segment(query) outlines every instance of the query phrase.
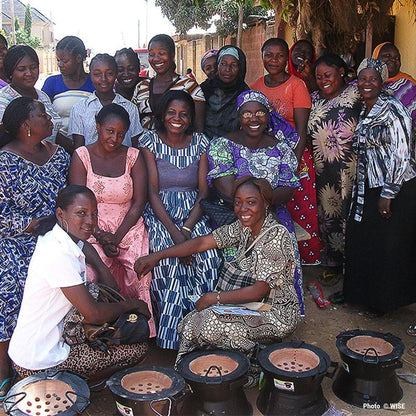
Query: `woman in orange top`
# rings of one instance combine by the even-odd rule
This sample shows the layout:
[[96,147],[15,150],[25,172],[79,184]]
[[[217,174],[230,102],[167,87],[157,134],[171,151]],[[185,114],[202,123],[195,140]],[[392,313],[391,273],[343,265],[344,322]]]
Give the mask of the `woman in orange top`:
[[288,74],[286,70],[289,54],[288,44],[282,39],[278,38],[270,38],[262,46],[263,64],[268,74],[256,80],[250,85],[250,89],[260,91],[266,95],[272,108],[289,122],[297,131],[300,137],[297,146],[293,149],[300,163],[299,167],[301,182],[301,187],[295,190],[293,199],[287,204],[289,212],[294,220],[311,234],[311,239],[299,243],[300,254],[303,264],[318,264],[320,260],[320,244],[318,234],[318,226],[316,209],[315,175],[311,148],[306,142],[306,135],[307,123],[311,106],[311,100],[308,89],[304,81],[297,76]]

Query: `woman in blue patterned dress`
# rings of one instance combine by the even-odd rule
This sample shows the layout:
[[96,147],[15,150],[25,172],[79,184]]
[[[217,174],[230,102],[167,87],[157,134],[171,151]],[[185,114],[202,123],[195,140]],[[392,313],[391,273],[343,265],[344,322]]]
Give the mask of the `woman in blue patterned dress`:
[[0,137],[0,400],[4,397],[12,382],[10,362],[7,355],[9,341],[15,327],[20,306],[29,262],[36,244],[36,238],[32,233],[41,218],[54,214],[55,201],[58,191],[65,186],[69,163],[69,156],[63,149],[43,139],[52,135],[53,124],[42,103],[29,97],[20,97],[12,101],[5,110],[2,122],[7,133]]
[[267,179],[273,188],[273,203],[275,212],[283,225],[287,228],[290,233],[294,247],[296,266],[294,284],[298,297],[302,316],[304,313],[304,307],[302,281],[302,271],[300,263],[300,258],[293,221],[286,207],[286,203],[291,200],[294,189],[301,185],[296,175],[297,163],[296,157],[292,150],[293,143],[298,141],[299,137],[294,128],[275,112],[270,112],[269,104],[265,95],[258,91],[249,90],[241,93],[237,100],[238,115],[241,125],[241,130],[228,134],[229,138],[221,137],[213,140],[210,144],[208,152],[209,167],[208,180],[209,184],[215,187],[218,193],[230,199],[234,180],[246,175]]
[[[140,141],[147,166],[149,181],[149,202],[143,215],[149,232],[150,252],[156,252],[194,237],[209,234],[211,230],[207,223],[207,218],[202,216],[199,200],[207,196],[208,188],[206,179],[208,168],[206,149],[209,141],[202,133],[192,133],[195,114],[194,103],[191,96],[183,91],[170,91],[165,96],[162,108],[162,119],[158,121],[158,128],[145,134]],[[177,350],[179,345],[177,326],[184,315],[195,307],[189,295],[200,295],[213,290],[217,279],[217,270],[221,262],[219,255],[214,248],[187,258],[173,258],[161,260],[154,269],[151,288],[155,317],[158,321],[157,343],[159,347]]]

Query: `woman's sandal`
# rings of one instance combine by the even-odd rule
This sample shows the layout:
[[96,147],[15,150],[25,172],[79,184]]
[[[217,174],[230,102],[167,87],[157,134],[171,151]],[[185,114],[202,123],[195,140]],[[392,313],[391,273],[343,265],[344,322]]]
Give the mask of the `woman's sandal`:
[[[0,385],[0,393],[2,392],[5,394],[0,395],[0,401],[3,401],[6,397],[9,391],[12,386],[17,374],[14,369],[13,372],[12,376],[9,377],[2,381],[2,382]],[[9,384],[9,388],[5,388],[6,385]]]
[[339,282],[342,278],[342,273],[338,273],[329,271],[324,271],[322,275],[318,277],[318,281],[324,286],[328,287],[329,286],[333,286]]
[[416,323],[414,324],[409,325],[406,331],[407,335],[412,336],[416,336]]

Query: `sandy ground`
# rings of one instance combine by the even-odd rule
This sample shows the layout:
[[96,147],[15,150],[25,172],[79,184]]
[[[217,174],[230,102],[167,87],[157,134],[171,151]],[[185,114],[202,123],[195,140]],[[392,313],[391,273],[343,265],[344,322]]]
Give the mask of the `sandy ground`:
[[[340,358],[335,343],[337,335],[345,330],[356,329],[367,329],[395,335],[402,339],[407,349],[416,342],[416,337],[411,337],[406,334],[406,329],[411,321],[416,321],[416,304],[396,311],[381,317],[377,317],[359,308],[348,305],[331,306],[323,310],[318,308],[306,288],[306,282],[314,280],[323,270],[318,266],[304,268],[305,296],[307,310],[306,317],[300,324],[296,331],[287,340],[301,340],[321,348],[327,352],[332,360],[340,362]],[[330,403],[352,415],[392,416],[396,414],[402,416],[416,416],[416,386],[400,380],[400,385],[404,393],[400,404],[405,409],[393,410],[369,410],[351,406],[337,398],[332,391],[332,379],[325,377],[322,383],[325,397]],[[91,403],[83,414],[93,416],[113,416],[117,414],[111,394],[107,389],[101,392],[91,394]],[[153,348],[145,361],[144,365],[154,365],[171,367],[174,361],[174,354]],[[405,352],[402,357],[403,367],[400,371],[406,371],[416,374],[416,358]],[[253,407],[253,416],[263,415],[258,410],[255,405],[258,394],[258,390],[254,388],[246,391],[247,396]],[[332,287],[324,288],[325,296],[329,296],[332,293],[342,288],[342,282]],[[5,415],[1,410],[0,415]]]

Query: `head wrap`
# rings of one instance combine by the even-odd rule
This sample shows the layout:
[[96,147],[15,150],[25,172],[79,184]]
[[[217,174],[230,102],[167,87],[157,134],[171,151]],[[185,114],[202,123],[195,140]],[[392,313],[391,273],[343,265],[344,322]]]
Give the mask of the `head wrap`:
[[388,44],[389,44],[393,46],[394,45],[390,42],[385,42],[376,46],[372,54],[372,58],[377,59],[379,59],[380,52],[383,47]]
[[240,59],[238,51],[235,47],[231,46],[227,46],[227,47],[222,48],[219,52],[217,60],[218,62],[226,55],[230,55],[234,57],[235,59],[239,61]]
[[268,100],[265,95],[261,92],[253,90],[248,90],[243,92],[237,97],[236,103],[237,107],[237,112],[245,103],[250,102],[258,102],[265,106],[270,112],[270,106]]
[[211,57],[216,57],[218,53],[218,50],[214,49],[212,49],[207,51],[203,54],[203,55],[201,59],[201,68],[204,72],[204,66],[207,59]]
[[369,68],[371,68],[375,70],[380,76],[383,83],[387,82],[388,76],[388,69],[386,64],[382,61],[378,59],[370,58],[365,58],[361,63],[358,68],[357,71],[357,75],[363,70]]
[[292,61],[292,56],[293,50],[298,43],[304,41],[310,43],[313,53],[312,60],[310,63],[312,67],[315,64],[316,60],[316,52],[314,47],[312,43],[305,39],[303,39],[294,43],[290,49],[289,48],[288,67],[288,73],[296,76],[302,79],[304,79],[302,75],[298,72],[295,66]]

